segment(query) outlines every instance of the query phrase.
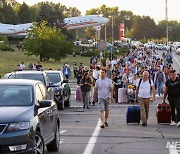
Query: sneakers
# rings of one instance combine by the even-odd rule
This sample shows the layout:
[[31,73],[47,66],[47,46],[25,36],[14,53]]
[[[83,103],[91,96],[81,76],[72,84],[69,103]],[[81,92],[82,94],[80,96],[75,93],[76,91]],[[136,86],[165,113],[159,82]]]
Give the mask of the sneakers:
[[101,128],[105,128],[104,124],[103,124],[99,127]]
[[177,125],[177,127],[180,127],[180,122],[178,122]]
[[105,127],[108,127],[108,123],[106,122],[104,123]]
[[[177,124],[173,121],[171,121],[170,126],[175,126]],[[180,123],[178,121],[179,125],[180,125]]]
[[146,123],[142,123],[143,128],[144,127],[148,125]]

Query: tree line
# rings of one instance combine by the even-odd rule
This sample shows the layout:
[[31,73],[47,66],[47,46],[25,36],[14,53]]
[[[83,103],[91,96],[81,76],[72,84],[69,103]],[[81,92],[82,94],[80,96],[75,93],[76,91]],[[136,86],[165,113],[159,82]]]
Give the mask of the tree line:
[[[15,24],[46,21],[48,26],[53,27],[60,28],[62,29],[62,33],[66,35],[68,39],[72,40],[75,39],[75,31],[68,32],[63,28],[64,24],[63,19],[67,17],[72,17],[81,15],[81,12],[75,7],[67,7],[59,3],[57,4],[50,2],[44,2],[38,3],[32,6],[28,6],[24,1],[22,5],[18,3],[14,0],[0,0],[0,23]],[[113,21],[114,37],[113,39],[116,40],[119,38],[119,24],[123,22],[125,23],[125,37],[129,37],[133,39],[146,41],[152,39],[162,40],[166,38],[166,24],[167,24],[165,20],[160,21],[156,24],[154,20],[149,16],[141,16],[133,14],[133,12],[124,10],[119,11],[119,7],[108,7],[105,5],[100,6],[102,7],[97,8],[93,8],[86,11],[86,15],[94,14],[98,15],[102,15],[109,18],[111,20],[107,24],[107,39],[110,40],[112,39],[112,19]],[[174,41],[180,41],[180,23],[177,21],[168,21],[169,29],[169,40]],[[91,28],[87,28],[79,31],[80,36],[86,38],[95,38],[95,29]],[[104,25],[101,30],[101,38],[104,39],[105,33]]]

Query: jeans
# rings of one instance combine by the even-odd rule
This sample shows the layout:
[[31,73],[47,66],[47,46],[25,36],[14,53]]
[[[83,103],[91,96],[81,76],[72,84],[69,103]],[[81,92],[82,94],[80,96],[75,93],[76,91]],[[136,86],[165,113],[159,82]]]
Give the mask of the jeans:
[[86,92],[82,91],[83,101],[83,105],[88,107],[89,106],[90,96],[90,91]]
[[[179,122],[180,122],[180,97],[176,97],[174,98],[168,98],[169,103],[171,107],[171,111],[172,121]],[[175,109],[177,112],[177,114],[175,114]]]
[[164,93],[164,81],[160,81],[162,82],[157,82],[158,95],[161,96],[159,95]]

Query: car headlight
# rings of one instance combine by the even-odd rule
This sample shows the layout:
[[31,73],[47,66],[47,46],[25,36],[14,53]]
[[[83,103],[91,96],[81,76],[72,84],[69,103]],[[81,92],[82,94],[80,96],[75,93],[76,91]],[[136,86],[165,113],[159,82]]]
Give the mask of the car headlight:
[[8,127],[7,128],[7,132],[14,132],[28,129],[30,128],[30,123],[28,122],[20,122],[16,123],[10,123]]

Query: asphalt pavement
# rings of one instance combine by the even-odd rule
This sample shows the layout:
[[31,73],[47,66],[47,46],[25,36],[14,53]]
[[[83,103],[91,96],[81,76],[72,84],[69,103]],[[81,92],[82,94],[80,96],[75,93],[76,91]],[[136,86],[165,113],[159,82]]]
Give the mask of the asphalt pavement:
[[[75,99],[76,81],[72,79],[70,83],[72,88],[71,103],[71,107],[67,108],[59,112],[61,120],[61,146],[59,152],[49,153],[50,154],[176,154],[180,153],[180,128],[175,126],[171,126],[168,124],[157,124],[156,113],[157,104],[162,102],[162,96],[157,96],[155,102],[151,103],[150,106],[149,118],[147,127],[142,127],[141,124],[126,124],[126,113],[128,104],[122,104],[110,103],[110,113],[108,122],[110,126],[103,129],[100,128],[99,109],[97,103],[95,106],[91,106],[89,110],[87,109],[83,109],[82,102],[77,102]],[[180,70],[180,55],[172,54],[174,55],[173,62],[174,60],[173,66],[176,70]],[[161,57],[162,51],[158,51]]]

